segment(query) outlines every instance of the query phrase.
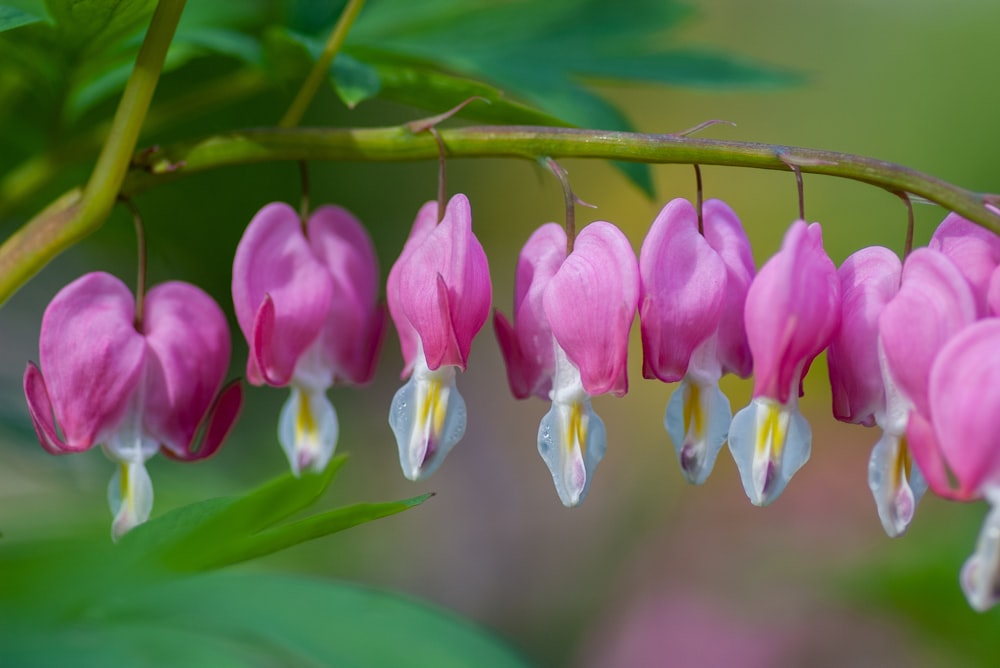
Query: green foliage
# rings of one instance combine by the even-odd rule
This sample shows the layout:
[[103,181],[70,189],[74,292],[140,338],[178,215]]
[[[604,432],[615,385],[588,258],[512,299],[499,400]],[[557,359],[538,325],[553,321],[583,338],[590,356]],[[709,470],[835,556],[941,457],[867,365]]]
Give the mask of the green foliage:
[[[624,8],[611,0],[432,0],[416,3],[400,0],[370,0],[331,68],[330,82],[345,105],[352,108],[370,99],[383,99],[439,114],[474,96],[491,102],[466,105],[459,117],[489,123],[592,127],[611,130],[633,129],[621,111],[594,90],[590,84],[623,81],[715,87],[781,85],[795,81],[789,74],[709,50],[680,45],[675,37],[692,11],[679,0],[638,0]],[[110,103],[125,84],[154,4],[153,0],[7,0],[0,5],[0,123],[8,123],[0,141],[0,171],[50,148],[54,151],[89,133],[95,121],[110,116]],[[286,93],[300,85],[343,6],[343,2],[230,0],[187,3],[165,66],[167,72],[202,62],[220,75],[219,88],[240,68],[269,72]],[[620,163],[619,167],[648,194],[653,189],[648,165]],[[156,116],[157,107],[169,107],[173,100],[159,96],[150,116],[168,125],[171,119]],[[199,113],[212,111],[207,103]]]
[[345,461],[339,456],[323,475],[283,476],[244,496],[212,499],[173,510],[134,529],[116,546],[107,539],[5,545],[0,554],[0,665],[149,666],[184,665],[240,666],[285,664],[391,666],[521,665],[513,654],[490,636],[449,614],[389,594],[328,581],[253,573],[227,573],[217,570],[419,505],[428,495],[397,502],[346,506],[287,521],[319,499]]

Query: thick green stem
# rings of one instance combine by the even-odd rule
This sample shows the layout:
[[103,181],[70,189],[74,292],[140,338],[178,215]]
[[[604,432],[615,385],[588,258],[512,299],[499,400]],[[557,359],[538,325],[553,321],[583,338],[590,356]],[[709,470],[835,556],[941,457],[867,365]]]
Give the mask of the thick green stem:
[[350,0],[344,9],[336,25],[330,35],[321,54],[315,63],[286,113],[279,122],[279,127],[288,128],[296,126],[300,121],[323,81],[329,76],[330,67],[336,55],[342,47],[348,33],[364,4],[366,0]]
[[140,131],[148,109],[170,44],[186,0],[160,0],[155,10],[132,72],[122,96],[102,151],[86,186],[69,192],[37,215],[0,246],[0,304],[57,254],[100,227],[108,216],[121,191],[124,178],[129,169]]
[[[844,153],[779,145],[691,138],[668,134],[649,134],[528,126],[478,126],[439,131],[450,158],[491,157],[512,157],[536,160],[541,156],[556,158],[588,158],[656,163],[715,165],[789,171],[792,163],[802,172],[847,178],[883,188],[893,193],[909,193],[938,204],[1000,234],[1000,215],[985,206],[997,197],[964,189],[935,177],[893,163]],[[357,129],[255,129],[207,137],[162,148],[156,152],[138,156],[136,167],[123,184],[125,194],[132,195],[184,175],[236,164],[291,160],[405,161],[437,159],[439,147],[428,133],[413,133],[403,126]]]
[[[896,164],[850,154],[788,146],[691,138],[667,133],[660,135],[527,126],[478,126],[439,131],[450,158],[509,157],[537,160],[541,157],[606,159],[656,163],[715,165],[789,171],[792,164],[803,172],[846,178],[877,186],[893,193],[917,195],[1000,234],[999,196],[970,191],[942,180]],[[132,169],[122,185],[121,194],[129,197],[180,177],[225,166],[273,161],[328,160],[374,161],[406,161],[438,159],[438,145],[429,133],[415,133],[404,126],[358,129],[254,129],[212,136],[142,152],[134,156]],[[0,248],[0,302],[6,299],[32,274],[66,245],[50,231],[61,229],[64,219],[78,221],[79,191],[72,191],[45,210]],[[103,224],[103,217],[84,220],[90,233]]]

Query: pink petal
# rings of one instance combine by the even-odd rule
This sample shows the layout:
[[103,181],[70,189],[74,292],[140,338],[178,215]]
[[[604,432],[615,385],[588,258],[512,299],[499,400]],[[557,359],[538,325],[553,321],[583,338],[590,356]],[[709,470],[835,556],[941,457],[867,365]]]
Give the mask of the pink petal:
[[952,487],[949,474],[933,425],[925,416],[916,411],[910,411],[906,425],[906,441],[915,462],[931,489],[940,496],[951,499],[960,500],[970,500],[973,496],[965,495]]
[[821,226],[817,223],[809,225],[800,220],[793,223],[785,236],[781,250],[762,267],[749,288],[745,309],[747,334],[754,361],[754,397],[765,396],[786,404],[796,389],[801,394],[800,384],[812,361],[828,344],[836,331],[840,315],[840,285],[835,266],[823,250]]
[[981,317],[987,313],[987,295],[992,274],[1000,264],[1000,236],[963,218],[955,213],[950,213],[935,230],[927,247],[941,252],[948,257],[964,276],[971,286],[977,307],[977,313]]
[[456,195],[450,200],[443,220],[410,252],[400,258],[395,307],[390,300],[390,312],[396,309],[417,332],[429,369],[434,370],[443,365],[453,365],[465,369],[473,337],[481,329],[489,314],[492,292],[486,255],[471,229],[471,209],[465,195]]
[[879,332],[888,370],[898,387],[923,415],[930,415],[927,396],[931,367],[937,354],[949,339],[976,319],[976,307],[970,287],[954,264],[943,253],[925,248],[921,248],[912,252],[903,266],[901,285],[898,293],[885,307],[879,318]]
[[63,442],[57,431],[54,420],[51,402],[41,372],[34,363],[28,362],[23,379],[23,387],[31,419],[40,443],[44,449],[52,454],[64,454],[83,451],[91,447],[92,443],[85,443],[72,448]]
[[192,446],[180,451],[175,451],[167,448],[163,449],[164,454],[170,458],[181,461],[198,461],[212,456],[221,446],[238,416],[242,403],[242,383],[238,380],[234,380],[224,387],[209,410],[204,421],[205,425],[204,434],[200,446],[196,447]]
[[143,414],[147,433],[172,452],[181,455],[190,450],[199,427],[214,402],[229,366],[230,354],[230,333],[224,314],[214,300],[202,290],[188,283],[173,281],[154,286],[146,296],[143,328],[148,346]]
[[562,226],[549,222],[534,232],[524,246],[519,256],[515,286],[514,326],[500,312],[494,313],[494,326],[506,364],[509,382],[514,396],[521,399],[534,395],[547,400],[554,371],[554,351],[551,329],[544,311],[543,298],[547,285],[566,258],[566,236]]
[[828,349],[828,365],[833,398],[833,413],[838,420],[870,426],[875,424],[876,414],[884,412],[886,399],[879,358],[878,343],[878,325],[879,317],[886,305],[898,293],[902,266],[895,253],[884,247],[875,246],[861,249],[846,259],[838,271],[842,298],[840,327]]
[[[146,350],[143,338],[134,328],[134,306],[132,294],[120,280],[102,271],[85,275],[62,289],[48,306],[43,317],[40,339],[40,361],[44,382],[26,372],[26,390],[36,428],[41,426],[40,436],[44,443],[69,451],[84,450],[104,440],[120,423],[140,382]],[[48,416],[45,395],[51,402],[51,411],[64,436],[64,442],[59,444],[51,439],[52,420]]]
[[972,324],[953,337],[941,350],[931,369],[929,392],[931,411],[930,415],[941,453],[959,484],[954,496],[965,499],[980,495],[989,489],[996,493],[1000,480],[1000,444],[997,439],[1000,429],[1000,320],[991,318]]
[[718,254],[698,231],[697,213],[689,200],[677,198],[663,208],[653,223],[643,243],[639,256],[640,290],[639,312],[643,347],[643,375],[647,378],[657,378],[666,382],[679,382],[687,372],[692,353],[697,346],[717,331],[726,295],[726,268]]
[[367,231],[350,213],[340,207],[324,206],[315,211],[308,221],[308,239],[313,252],[329,274],[332,284],[332,293],[329,310],[322,331],[323,349],[333,380],[357,384],[367,383],[372,377],[375,359],[381,344],[384,325],[384,311],[377,303],[380,276],[375,250]]
[[989,316],[1000,316],[1000,267],[998,267],[991,276],[987,297],[988,313]]
[[710,199],[703,203],[703,225],[705,237],[711,247],[718,253],[726,268],[727,279],[725,297],[719,322],[718,337],[718,356],[725,372],[730,372],[745,378],[751,375],[753,364],[745,327],[744,311],[747,294],[755,274],[755,267],[749,240],[738,218],[729,206],[720,200]]
[[[260,210],[248,226],[238,246],[234,260],[232,289],[234,305],[239,324],[251,347],[247,370],[250,383],[259,384],[285,385],[291,380],[297,361],[319,334],[328,312],[332,290],[329,276],[325,268],[316,260],[304,235],[298,214],[285,203],[270,203]],[[272,300],[273,314],[261,314],[266,295]]]
[[611,223],[600,221],[586,226],[576,238],[574,249],[548,284],[543,299],[544,308],[554,337],[569,359],[580,371],[583,387],[592,396],[609,392],[622,397],[627,391],[626,363],[629,331],[636,311],[639,293],[639,272],[636,257],[626,236]]
[[400,278],[401,270],[415,250],[435,228],[437,224],[437,203],[432,201],[424,204],[419,211],[399,257],[390,269],[387,281],[386,293],[388,310],[397,330],[404,362],[404,367],[401,377],[406,379],[412,371],[418,349],[420,345],[420,337],[402,310],[403,297],[400,293]]

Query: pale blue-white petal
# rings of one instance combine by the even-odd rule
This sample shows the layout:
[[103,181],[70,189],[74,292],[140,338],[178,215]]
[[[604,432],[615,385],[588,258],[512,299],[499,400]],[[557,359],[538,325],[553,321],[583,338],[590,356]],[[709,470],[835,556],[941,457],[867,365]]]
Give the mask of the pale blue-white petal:
[[393,399],[390,408],[389,423],[397,442],[401,467],[405,477],[414,481],[426,478],[440,466],[445,457],[465,433],[467,416],[465,403],[455,384],[455,366],[443,366],[434,371],[427,371],[422,352],[418,356],[415,371],[403,387],[398,390]]
[[719,452],[726,441],[732,416],[729,400],[715,384],[702,385],[685,376],[667,404],[665,419],[665,427],[674,445],[682,472],[686,480],[693,484],[703,484],[711,472]]
[[153,489],[150,477],[144,466],[144,460],[118,462],[115,472],[108,486],[108,499],[114,519],[112,525],[112,539],[117,542],[124,534],[136,526],[147,521],[151,513],[153,502]]
[[782,492],[790,479],[808,460],[811,448],[811,428],[794,405],[784,405],[765,397],[758,397],[734,416],[729,435],[729,446],[738,467],[745,491],[754,505],[764,506],[774,501]]
[[566,403],[554,401],[550,410],[542,419],[538,432],[538,451],[548,467],[560,499],[565,506],[572,507],[579,505],[587,495],[593,474],[606,451],[606,431],[602,420],[593,410],[589,397],[581,400]]
[[868,482],[876,503],[878,514],[884,529],[890,537],[897,537],[905,533],[912,519],[917,504],[927,488],[927,484],[919,468],[909,453],[904,438],[884,431],[873,449],[869,462]]
[[339,436],[339,422],[334,408],[323,390],[308,390],[292,384],[290,395],[283,406],[280,415],[278,429],[278,438],[289,462],[293,474],[298,478],[304,470],[311,470],[318,473],[323,471],[333,456]]
[[980,612],[988,610],[1000,600],[1000,505],[991,502],[991,508],[981,528],[975,551],[965,563],[962,569],[960,579],[962,588],[971,607]]

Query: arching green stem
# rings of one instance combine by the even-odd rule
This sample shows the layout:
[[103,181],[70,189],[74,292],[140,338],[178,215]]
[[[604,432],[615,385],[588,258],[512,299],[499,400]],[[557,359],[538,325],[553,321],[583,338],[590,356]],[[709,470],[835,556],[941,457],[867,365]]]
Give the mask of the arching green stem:
[[[510,157],[536,160],[543,156],[554,158],[587,158],[657,163],[713,165],[788,171],[793,163],[801,172],[846,178],[873,185],[894,193],[907,193],[928,200],[1000,234],[1000,214],[996,213],[1000,197],[971,191],[904,166],[857,155],[780,145],[692,138],[669,134],[647,134],[580,129],[525,126],[474,126],[439,131],[450,158]],[[377,128],[315,129],[252,129],[211,136],[137,153],[120,193],[129,197],[181,177],[226,166],[275,161],[326,160],[377,161],[406,161],[438,159],[439,147],[429,133],[413,133],[406,125]],[[0,246],[0,303],[54,256],[77,239],[99,228],[106,216],[79,217],[79,189],[56,201]]]

